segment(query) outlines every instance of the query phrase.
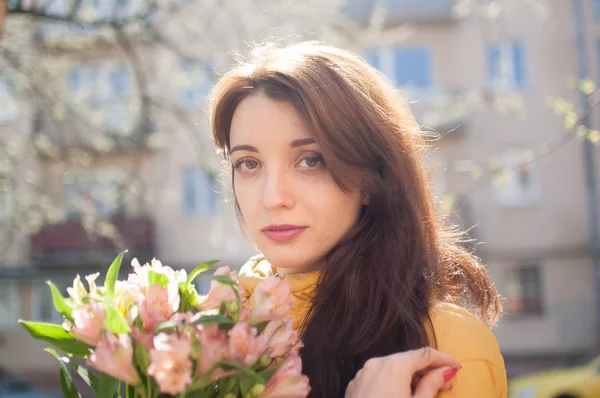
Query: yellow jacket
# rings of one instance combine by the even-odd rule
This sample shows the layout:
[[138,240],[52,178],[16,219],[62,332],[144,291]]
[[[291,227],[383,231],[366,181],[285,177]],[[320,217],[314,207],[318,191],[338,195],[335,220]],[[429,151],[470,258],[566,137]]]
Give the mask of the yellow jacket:
[[[439,302],[432,307],[430,314],[437,342],[436,349],[452,356],[463,365],[453,380],[453,389],[441,393],[435,398],[507,398],[507,381],[504,363],[495,337],[481,320],[462,307],[448,303]],[[294,303],[291,313],[294,327],[299,327],[311,304],[319,272],[313,271],[308,273],[281,275],[291,286]],[[241,269],[238,282],[245,290],[246,298],[251,295],[256,285],[262,279],[277,272],[262,256],[254,256]],[[430,338],[432,333],[428,330]]]

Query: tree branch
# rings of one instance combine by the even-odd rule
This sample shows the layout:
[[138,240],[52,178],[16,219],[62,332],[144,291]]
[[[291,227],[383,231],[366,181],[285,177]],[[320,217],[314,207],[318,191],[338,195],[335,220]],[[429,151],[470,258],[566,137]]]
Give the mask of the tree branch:
[[[142,21],[145,22],[148,17],[158,8],[156,1],[149,1],[148,5],[144,11],[140,12],[129,18],[121,18],[88,20],[84,20],[77,16],[82,4],[82,0],[76,0],[72,8],[66,15],[48,14],[45,8],[38,9],[28,8],[24,7],[23,1],[21,1],[15,6],[8,9],[8,15],[21,15],[30,17],[37,20],[49,22],[61,22],[93,27],[112,26],[116,25],[123,26]],[[7,0],[0,0],[0,7],[3,2],[7,4]],[[2,25],[2,21],[0,18],[0,28]],[[0,15],[1,18],[1,10]]]
[[[530,160],[521,163],[517,166],[505,167],[504,170],[515,171],[520,167],[534,163],[560,149],[577,137],[577,130],[581,127],[583,122],[594,109],[600,105],[600,99],[591,104],[585,112],[579,116],[575,126],[551,140],[539,145],[531,150],[535,155]],[[491,167],[485,176],[480,177],[476,184],[464,192],[456,196],[453,207],[457,209],[465,204],[465,199],[470,195],[492,183],[500,170]]]

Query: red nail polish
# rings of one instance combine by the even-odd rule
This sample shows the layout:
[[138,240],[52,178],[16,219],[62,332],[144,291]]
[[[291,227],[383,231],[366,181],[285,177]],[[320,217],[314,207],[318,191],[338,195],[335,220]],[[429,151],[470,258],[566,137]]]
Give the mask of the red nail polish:
[[457,368],[451,368],[444,372],[443,376],[444,378],[444,382],[448,382],[449,381],[455,376],[459,369]]

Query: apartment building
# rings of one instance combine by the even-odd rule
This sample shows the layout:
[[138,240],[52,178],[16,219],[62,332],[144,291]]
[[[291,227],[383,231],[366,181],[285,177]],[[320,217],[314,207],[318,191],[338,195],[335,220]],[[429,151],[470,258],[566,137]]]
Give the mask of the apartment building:
[[[558,2],[504,1],[501,8],[475,6],[480,3],[455,0],[349,0],[344,12],[356,20],[364,22],[377,6],[386,10],[386,27],[405,26],[409,34],[360,49],[368,61],[403,89],[420,123],[443,134],[430,158],[439,199],[460,198],[452,216],[478,241],[474,253],[483,259],[504,299],[505,314],[494,331],[507,361],[509,375],[557,363],[568,357],[595,350],[598,339],[598,311],[590,232],[590,216],[583,141],[573,137],[533,163],[538,150],[566,133],[564,118],[548,106],[548,97],[561,98],[578,106],[581,97],[567,82],[578,75],[577,31],[581,27],[587,55],[584,63],[588,76],[595,80],[600,69],[600,1],[581,0],[582,20],[578,22],[574,8],[578,0]],[[65,288],[75,275],[104,270],[117,250],[108,237],[88,238],[82,225],[81,201],[95,213],[112,220],[131,253],[145,260],[155,257],[172,266],[191,268],[203,260],[221,259],[223,264],[238,266],[255,252],[238,231],[219,161],[212,149],[203,109],[205,97],[212,83],[204,63],[174,57],[143,39],[137,44],[150,90],[166,100],[142,121],[127,108],[138,96],[135,74],[123,53],[105,45],[92,53],[58,48],[51,43],[60,32],[55,26],[37,35],[35,45],[45,52],[63,86],[63,92],[91,109],[104,109],[102,123],[119,136],[115,149],[97,153],[92,160],[83,159],[65,173],[64,164],[44,155],[30,159],[33,175],[50,199],[66,204],[64,219],[43,228],[20,232],[0,263],[0,365],[19,373],[54,376],[54,359],[42,353],[43,345],[33,341],[14,324],[17,318],[57,321],[44,281],[50,278]],[[4,111],[0,115],[0,135],[39,131],[58,143],[63,131],[86,132],[83,139],[67,140],[72,147],[103,144],[92,139],[95,133],[66,111],[64,129],[28,101],[14,99],[9,78],[1,78],[0,91]],[[8,213],[14,189],[7,186],[0,195],[0,216]],[[600,124],[600,112],[593,110],[590,119],[591,128]],[[486,170],[498,167],[506,171],[489,180]],[[122,194],[123,181],[129,184],[121,202],[110,199]],[[176,104],[177,111],[164,111],[165,104]],[[198,281],[200,289],[207,289],[207,278]]]
[[[403,88],[419,121],[443,135],[430,159],[437,182],[437,192],[441,197],[461,199],[454,210],[454,219],[470,230],[469,234],[478,241],[474,252],[485,263],[504,299],[505,315],[494,330],[506,359],[509,375],[562,362],[581,353],[597,352],[598,334],[598,306],[590,234],[591,207],[599,207],[598,197],[590,205],[583,141],[572,134],[557,145],[557,139],[569,135],[564,116],[557,115],[549,104],[558,98],[581,108],[581,95],[568,84],[574,79],[586,77],[596,81],[599,75],[600,1],[535,2],[531,1],[463,2],[448,0],[396,0],[369,2],[356,0],[349,3],[354,16],[369,15],[376,3],[386,9],[389,26],[406,23],[411,32],[401,41],[371,48],[366,54],[371,63]],[[594,108],[589,118],[590,127],[598,127],[600,112]],[[488,179],[489,168],[505,170]],[[597,161],[594,169],[596,185],[600,171]],[[585,45],[578,48],[578,33]]]

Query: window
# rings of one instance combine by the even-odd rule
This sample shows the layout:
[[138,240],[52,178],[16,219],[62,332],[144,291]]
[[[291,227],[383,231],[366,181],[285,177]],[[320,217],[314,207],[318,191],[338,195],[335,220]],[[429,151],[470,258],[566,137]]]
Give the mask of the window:
[[190,59],[185,59],[181,61],[181,69],[180,90],[181,100],[184,106],[189,108],[196,107],[200,107],[204,105],[206,98],[212,86],[212,70],[210,66],[199,61]]
[[100,217],[109,219],[114,216],[127,213],[127,205],[126,200],[122,195],[121,190],[126,179],[125,175],[116,170],[105,170],[82,172],[74,175],[66,174],[63,180],[66,205],[67,217],[73,219],[78,219],[83,211],[93,211]]
[[496,90],[520,90],[525,88],[527,81],[525,53],[525,49],[523,44],[519,42],[509,42],[511,43],[493,44],[488,48],[488,82],[491,89]]
[[0,76],[0,105],[0,124],[9,123],[18,119],[19,115],[19,102],[16,93],[15,85],[13,80],[5,76]]
[[78,103],[88,108],[92,111],[100,109],[104,111],[106,128],[119,129],[125,127],[130,118],[128,110],[128,100],[131,93],[131,75],[129,69],[124,62],[102,62],[72,67],[68,74],[68,87],[73,99]]
[[432,63],[430,49],[424,46],[404,46],[400,47],[385,47],[368,50],[365,54],[365,59],[374,67],[378,69],[394,81],[399,86],[412,88],[423,89],[429,88],[432,84]]
[[[50,288],[44,283],[40,283],[34,291],[33,307],[32,312],[34,318],[38,321],[58,324],[62,324],[62,316],[54,307]],[[55,279],[53,282],[59,290],[62,296],[66,297],[67,295],[66,288],[72,286],[72,280],[62,279]]]
[[541,187],[539,179],[539,174],[536,163],[531,162],[530,157],[527,152],[515,150],[509,150],[502,155],[501,160],[501,169],[493,187],[494,193],[494,197],[497,203],[505,207],[513,207],[532,206],[538,204],[541,199]]
[[395,73],[394,75],[396,83],[401,86],[405,86],[421,88],[426,88],[430,86],[431,66],[430,53],[428,48],[424,47],[406,47],[404,48],[395,48],[394,53]]
[[17,285],[14,282],[6,280],[0,280],[0,331],[11,329],[17,326],[17,322],[19,315],[19,308],[18,304],[19,302]]
[[194,167],[185,170],[183,178],[183,197],[184,213],[189,215],[206,216],[213,215],[217,213],[218,195],[217,191],[218,187],[218,183],[214,175],[208,173],[200,167]]
[[46,6],[46,12],[48,15],[59,16],[63,16],[63,17],[67,16],[71,9],[71,2],[67,0],[54,0],[49,2]]
[[124,64],[117,64],[109,71],[110,77],[110,83],[113,91],[113,95],[118,98],[127,97],[130,93],[130,78],[128,67]]
[[[50,41],[65,35],[70,31],[77,31],[66,23],[61,21],[53,21],[51,22],[44,22],[41,26],[41,37],[43,40]],[[67,0],[54,0],[45,2],[45,11],[48,15],[60,17],[66,17],[71,10],[72,3]]]
[[539,265],[523,265],[511,268],[508,272],[506,287],[506,309],[509,314],[514,315],[530,315],[539,314],[543,311],[542,300],[542,295],[540,269]]

